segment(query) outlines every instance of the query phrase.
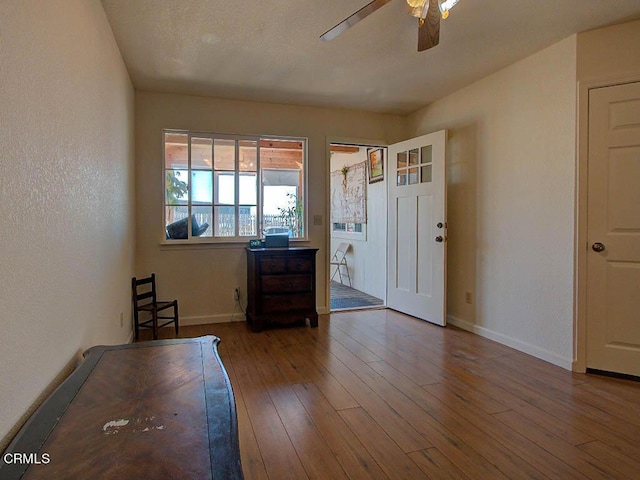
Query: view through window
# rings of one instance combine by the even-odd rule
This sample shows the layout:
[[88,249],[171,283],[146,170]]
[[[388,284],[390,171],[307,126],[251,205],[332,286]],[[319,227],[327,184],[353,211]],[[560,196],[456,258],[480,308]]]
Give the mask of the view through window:
[[206,134],[182,131],[166,130],[164,134],[164,168],[165,190],[164,212],[166,240],[199,241],[223,241],[261,237],[267,234],[286,234],[291,238],[305,238],[304,170],[306,158],[306,139],[302,138]]

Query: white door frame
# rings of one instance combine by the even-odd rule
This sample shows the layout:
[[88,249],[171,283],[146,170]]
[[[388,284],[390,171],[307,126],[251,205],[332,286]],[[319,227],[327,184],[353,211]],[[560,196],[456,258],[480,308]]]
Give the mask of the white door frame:
[[586,369],[586,347],[587,283],[587,259],[588,247],[587,224],[588,174],[589,114],[589,91],[592,89],[637,82],[640,82],[640,75],[636,76],[608,78],[597,80],[578,82],[578,126],[576,182],[576,218],[574,256],[574,357],[571,370],[584,373]]
[[[330,148],[331,144],[340,144],[375,147],[386,147],[389,143],[385,140],[366,139],[347,137],[331,137],[326,137],[325,146],[325,199],[326,197],[324,217],[326,254],[322,265],[324,270],[318,269],[317,275],[324,275],[325,293],[324,306],[317,308],[319,314],[326,314],[330,313],[330,260],[333,253],[331,251],[331,223],[330,219],[331,177],[330,165],[331,155]],[[385,244],[384,252],[385,258],[384,262],[385,268],[384,274],[386,279],[386,253],[387,249]],[[385,173],[384,181],[386,186],[388,175]],[[385,293],[384,304],[386,306],[386,291]]]

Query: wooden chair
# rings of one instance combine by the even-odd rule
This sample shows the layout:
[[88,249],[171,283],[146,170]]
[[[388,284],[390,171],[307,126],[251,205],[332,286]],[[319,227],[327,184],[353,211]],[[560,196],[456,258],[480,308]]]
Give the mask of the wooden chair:
[[[176,335],[178,334],[179,325],[178,322],[178,300],[166,301],[157,301],[156,292],[155,274],[153,272],[150,277],[138,279],[135,277],[132,278],[132,302],[135,332],[135,339],[138,340],[139,336],[139,328],[149,328],[153,329],[153,340],[158,339],[158,329],[170,324],[174,322]],[[160,316],[158,313],[173,307],[173,316]],[[139,316],[141,312],[150,314],[151,318],[144,321],[140,321]],[[159,325],[160,320],[169,320]]]
[[341,270],[343,266],[346,271],[346,275],[348,279],[350,288],[352,286],[346,256],[347,252],[351,246],[349,243],[344,242],[339,244],[339,245],[332,257],[330,261],[330,265],[334,265],[337,267],[331,277],[332,281],[337,273],[339,275],[340,283],[343,284],[343,275]]

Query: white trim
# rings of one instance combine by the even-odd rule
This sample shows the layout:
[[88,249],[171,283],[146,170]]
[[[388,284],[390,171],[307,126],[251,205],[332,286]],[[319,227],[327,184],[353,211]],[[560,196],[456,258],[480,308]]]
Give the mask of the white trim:
[[[180,316],[179,323],[180,326],[189,326],[209,324],[214,324],[236,322],[243,322],[247,320],[244,314],[237,311],[236,312],[223,314],[196,316]],[[316,307],[318,314],[328,314],[329,312],[325,305],[322,307]]]
[[[215,139],[226,139],[236,141],[236,147],[234,153],[235,178],[234,191],[234,208],[236,219],[234,236],[226,237],[217,236],[205,237],[193,237],[188,233],[188,239],[167,239],[164,232],[160,238],[160,245],[224,244],[235,243],[246,243],[250,240],[262,238],[261,230],[263,213],[262,194],[262,184],[260,158],[260,144],[261,140],[301,141],[303,148],[303,173],[302,186],[297,190],[302,190],[303,226],[303,235],[295,239],[299,241],[309,241],[309,231],[308,196],[308,154],[309,144],[308,137],[259,134],[261,135],[245,134],[227,134],[212,132],[205,132],[179,129],[165,128],[161,130],[162,149],[162,196],[163,200],[161,213],[162,217],[162,224],[166,230],[166,174],[167,170],[166,157],[166,134],[187,135],[188,142],[187,153],[187,167],[189,186],[187,205],[177,205],[188,208],[188,221],[187,232],[191,232],[191,220],[193,207],[198,206],[192,202],[191,173],[191,138],[210,138],[213,143],[211,148],[215,148]],[[240,191],[239,184],[240,175],[239,156],[239,142],[243,140],[255,141],[257,158],[256,173],[256,195],[257,225],[258,233],[254,236],[239,236],[239,208],[244,207],[252,207],[253,205],[240,205],[239,200]],[[222,205],[214,203],[212,198],[211,208],[215,212],[215,207]],[[215,173],[213,166],[211,171]]]
[[179,324],[181,326],[189,326],[207,324],[211,324],[235,322],[244,322],[246,319],[244,314],[238,312],[229,313],[212,315],[180,317]]
[[[330,263],[332,254],[329,250],[331,245],[331,239],[333,231],[331,219],[330,203],[331,193],[331,144],[362,146],[369,147],[387,147],[389,141],[372,139],[362,139],[342,137],[328,136],[325,139],[325,197],[327,200],[324,206],[324,218],[327,219],[324,226],[325,234],[325,245],[327,245],[327,253],[325,256],[325,263],[323,266],[326,274],[324,275],[325,287],[325,306],[322,313],[330,314],[330,277],[331,267]],[[385,245],[384,253],[385,276],[386,278],[386,261],[387,249]],[[385,290],[384,306],[386,304],[386,288]],[[385,175],[384,182],[387,182],[388,175]],[[320,308],[318,312],[320,315]]]
[[572,371],[573,363],[572,359],[562,357],[554,353],[531,344],[524,342],[483,327],[478,326],[450,315],[447,318],[449,324],[478,335],[485,338],[492,340],[524,353],[528,354],[562,368]]

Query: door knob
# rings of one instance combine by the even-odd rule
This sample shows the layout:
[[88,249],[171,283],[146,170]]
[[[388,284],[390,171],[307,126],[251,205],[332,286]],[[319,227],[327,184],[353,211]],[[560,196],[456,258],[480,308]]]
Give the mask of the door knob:
[[592,250],[596,252],[601,252],[605,250],[605,246],[603,243],[597,242],[592,245]]
[[445,240],[444,239],[443,237],[439,235],[435,239],[436,242],[441,243]]

